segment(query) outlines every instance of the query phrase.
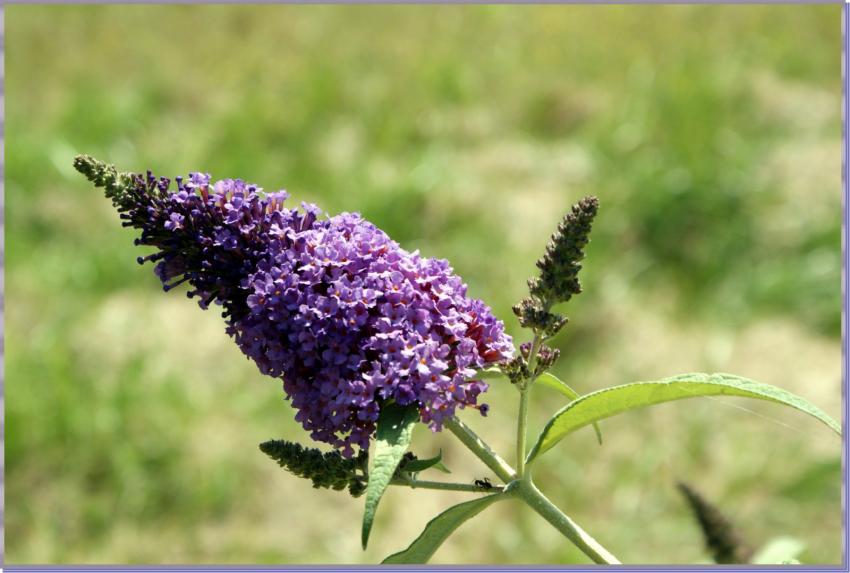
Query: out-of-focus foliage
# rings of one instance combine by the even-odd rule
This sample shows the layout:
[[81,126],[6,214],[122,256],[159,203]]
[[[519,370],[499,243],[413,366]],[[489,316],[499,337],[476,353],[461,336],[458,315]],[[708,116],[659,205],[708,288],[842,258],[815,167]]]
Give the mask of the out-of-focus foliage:
[[[581,276],[585,292],[561,308],[572,320],[555,341],[563,355],[554,372],[579,392],[686,371],[729,371],[791,390],[840,417],[840,6],[716,6],[262,6],[11,6],[6,9],[6,198],[7,202],[6,553],[9,562],[375,562],[410,543],[436,511],[464,499],[463,494],[388,489],[368,552],[359,551],[361,499],[313,488],[276,467],[256,447],[270,437],[306,441],[275,381],[263,378],[228,339],[215,312],[204,313],[179,293],[163,294],[149,268],[137,268],[131,232],[121,228],[109,203],[71,169],[74,154],[88,152],[130,170],[152,168],[168,176],[198,170],[252,179],[271,191],[285,185],[296,200],[316,201],[327,211],[358,210],[408,248],[450,259],[475,295],[489,302],[515,335],[521,335],[511,311],[556,224],[576,199],[595,193],[601,204]],[[606,442],[600,447],[589,430],[576,433],[536,465],[541,488],[626,563],[694,562],[703,558],[701,536],[674,487],[684,479],[731,512],[734,525],[756,546],[782,534],[804,541],[803,563],[840,562],[840,443],[817,423],[776,406],[707,399],[663,406],[601,423]],[[585,559],[534,514],[507,502],[460,529],[431,562],[560,563]],[[507,456],[512,450],[516,394],[505,381],[492,380],[490,417],[467,420]],[[428,454],[440,449],[456,480],[487,477],[449,435],[414,434],[413,451]],[[538,424],[562,404],[540,390],[531,405]]]

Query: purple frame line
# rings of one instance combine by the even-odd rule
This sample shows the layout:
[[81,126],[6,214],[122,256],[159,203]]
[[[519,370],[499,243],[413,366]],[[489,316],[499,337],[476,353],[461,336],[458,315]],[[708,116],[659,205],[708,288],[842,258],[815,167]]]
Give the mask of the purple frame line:
[[[461,4],[525,4],[532,5],[547,4],[551,5],[570,4],[618,4],[622,5],[645,4],[741,4],[749,5],[758,4],[841,4],[844,0],[727,0],[723,2],[711,0],[456,0],[326,0],[250,0],[249,4],[310,4],[325,5],[348,4]],[[87,2],[72,0],[0,0],[0,4],[165,4],[240,4],[240,0],[181,0],[177,1],[159,0],[131,0],[125,1],[103,0],[94,0]]]
[[[291,2],[276,2],[272,0],[254,0],[251,4],[276,4],[281,3],[304,4],[449,4],[453,3],[474,4],[758,4],[842,4],[842,65],[842,300],[842,527],[842,563],[838,565],[753,565],[739,566],[703,565],[622,565],[618,566],[568,565],[503,566],[497,565],[421,565],[399,566],[369,565],[214,565],[5,565],[5,534],[0,541],[0,571],[40,572],[121,571],[147,572],[210,571],[256,572],[291,571],[315,572],[362,571],[400,572],[411,571],[488,571],[511,572],[592,571],[603,569],[618,571],[778,571],[843,571],[850,572],[848,553],[850,542],[847,505],[850,498],[850,481],[847,476],[850,444],[846,438],[850,411],[848,376],[850,372],[850,350],[847,337],[850,320],[850,254],[850,172],[850,96],[850,33],[850,0],[728,0],[724,2],[713,2],[709,0],[622,0],[574,1],[543,0],[536,2],[513,2],[509,0],[465,0],[461,2],[449,2],[445,0],[374,0],[370,2],[334,2],[303,0]],[[42,2],[27,0],[0,0],[0,99],[0,174],[4,175],[0,183],[0,313],[5,317],[5,32],[5,4],[83,4],[72,0],[49,0]],[[3,369],[0,382],[0,445],[5,443],[5,335],[4,322],[0,322],[0,365]],[[133,2],[114,2],[106,0],[96,0],[88,4],[172,4],[222,4],[239,2],[190,0],[171,2],[163,0],[137,0]],[[5,533],[5,452],[0,450],[0,489],[4,495],[0,502],[0,532]]]

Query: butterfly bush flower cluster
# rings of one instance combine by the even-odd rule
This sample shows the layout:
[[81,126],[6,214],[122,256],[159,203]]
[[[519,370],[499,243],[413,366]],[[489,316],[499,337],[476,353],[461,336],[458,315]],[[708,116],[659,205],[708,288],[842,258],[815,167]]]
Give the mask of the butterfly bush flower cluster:
[[[380,500],[390,485],[484,495],[443,511],[408,548],[386,557],[385,564],[423,564],[455,528],[500,498],[525,502],[597,564],[620,564],[619,560],[543,495],[533,482],[532,463],[574,430],[592,424],[601,443],[598,421],[628,410],[684,398],[722,394],[753,397],[783,403],[813,415],[840,434],[840,426],[813,405],[778,388],[727,374],[686,374],[655,381],[621,385],[580,395],[549,372],[561,353],[549,342],[568,322],[555,308],[583,291],[578,277],[599,203],[595,197],[582,198],[563,218],[537,263],[539,273],[528,281],[528,295],[512,308],[521,326],[530,330],[533,339],[520,345],[514,357],[512,340],[485,304],[468,296],[466,287],[445,260],[427,258],[405,250],[356,212],[325,216],[314,204],[286,207],[287,192],[266,193],[255,185],[231,178],[213,182],[208,174],[196,173],[173,181],[150,174],[127,174],[87,156],[78,156],[74,166],[111,199],[125,225],[140,231],[135,244],[154,248],[138,262],[151,262],[166,291],[183,284],[202,308],[221,307],[228,334],[262,373],[280,379],[298,420],[314,439],[334,446],[326,452],[287,440],[268,440],[259,449],[293,475],[310,480],[314,486],[365,497],[360,541],[366,549]],[[486,374],[503,374],[519,393],[515,469],[454,415],[458,409],[471,408],[486,416],[488,406],[480,402]],[[504,483],[493,485],[487,477],[470,483],[422,480],[417,475],[428,469],[447,471],[439,454],[421,459],[410,450],[413,426],[421,420],[437,432],[445,426]],[[527,420],[533,384],[555,385],[571,400],[547,422],[533,447],[527,451]],[[739,550],[733,535],[708,541],[717,562],[745,562],[750,554]],[[681,487],[709,536],[724,535],[722,515],[708,532],[711,509],[692,490]]]
[[392,400],[403,406],[415,404],[423,421],[436,431],[459,408],[473,407],[486,415],[488,405],[479,403],[479,395],[487,389],[486,383],[475,378],[476,370],[511,359],[513,345],[502,324],[482,301],[467,296],[467,288],[445,260],[426,258],[403,249],[378,228],[353,212],[324,218],[316,206],[302,203],[301,210],[284,207],[286,192],[264,194],[259,187],[229,178],[212,183],[209,175],[198,173],[172,181],[151,175],[126,175],[89,157],[80,156],[74,166],[96,184],[105,188],[126,225],[142,231],[135,243],[155,247],[157,251],[139,261],[151,261],[166,290],[188,282],[188,297],[196,297],[203,309],[212,304],[222,305],[228,333],[264,374],[282,378],[284,391],[297,411],[296,418],[315,439],[340,448],[344,456],[353,456],[355,446],[366,450],[382,405]]

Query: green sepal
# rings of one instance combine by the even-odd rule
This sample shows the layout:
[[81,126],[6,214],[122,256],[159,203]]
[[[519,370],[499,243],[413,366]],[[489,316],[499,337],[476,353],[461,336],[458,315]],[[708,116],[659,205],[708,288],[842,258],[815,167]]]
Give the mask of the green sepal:
[[436,456],[428,459],[415,459],[403,462],[400,468],[403,471],[411,473],[417,473],[428,469],[433,468],[447,474],[452,472],[442,463],[442,450],[440,450]]

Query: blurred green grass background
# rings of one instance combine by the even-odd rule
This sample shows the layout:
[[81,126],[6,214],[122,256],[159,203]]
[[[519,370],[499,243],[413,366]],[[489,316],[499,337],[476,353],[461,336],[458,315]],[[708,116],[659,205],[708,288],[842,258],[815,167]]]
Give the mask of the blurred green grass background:
[[[7,6],[6,191],[7,202],[6,557],[9,563],[124,562],[373,563],[410,542],[430,518],[463,494],[392,490],[382,504],[369,551],[361,552],[357,536],[363,500],[313,489],[278,469],[256,449],[268,438],[306,439],[275,381],[264,379],[225,336],[221,319],[176,294],[162,294],[150,267],[138,268],[132,232],[122,229],[109,203],[70,168],[75,153],[90,153],[130,170],[152,169],[167,176],[198,170],[253,180],[270,190],[285,186],[297,200],[314,201],[330,213],[358,210],[409,249],[449,259],[475,295],[488,301],[515,337],[524,338],[510,311],[558,219],[581,195],[597,194],[602,204],[583,274],[585,292],[564,309],[572,321],[556,341],[564,353],[556,372],[580,391],[687,371],[729,371],[790,389],[839,417],[840,393],[840,6],[260,6]],[[841,560],[840,442],[802,415],[767,404],[701,399],[629,414],[602,423],[605,445],[598,447],[591,431],[579,432],[546,456],[537,470],[542,489],[625,563],[689,563],[705,560],[700,534],[673,484],[683,478],[724,509],[753,546],[785,534],[806,542],[805,563],[837,563]],[[566,563],[586,560],[541,519],[517,505],[501,504],[463,527],[435,556],[433,563]],[[493,382],[490,418],[464,417],[498,449],[510,453],[517,394],[506,382]],[[489,476],[450,437],[421,429],[413,442],[422,455],[441,449],[457,480]],[[541,388],[532,402],[532,436],[561,402]]]

